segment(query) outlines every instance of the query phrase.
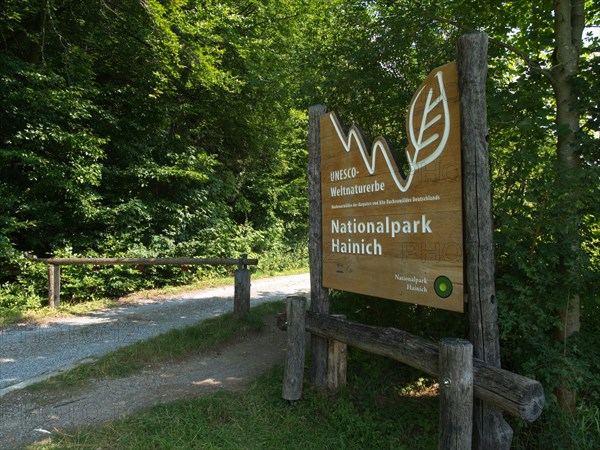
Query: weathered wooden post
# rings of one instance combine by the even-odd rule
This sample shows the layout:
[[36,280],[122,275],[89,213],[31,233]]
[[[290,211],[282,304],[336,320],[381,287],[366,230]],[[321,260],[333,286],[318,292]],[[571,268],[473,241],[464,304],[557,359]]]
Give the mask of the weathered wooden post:
[[250,308],[250,294],[251,288],[250,271],[244,263],[247,258],[247,255],[243,254],[238,262],[238,267],[234,273],[234,318],[239,319],[248,315]]
[[473,345],[467,340],[446,338],[439,343],[439,374],[440,396],[440,415],[439,450],[457,450],[470,449],[472,444],[473,406]]
[[[327,389],[334,390],[345,386],[347,379],[347,344],[332,338],[328,339]],[[345,319],[346,315],[331,315],[334,317]]]
[[[326,107],[322,105],[314,105],[309,107],[308,164],[309,212],[309,253],[311,296],[310,311],[327,314],[329,310],[329,303],[328,290],[323,288],[322,277],[323,279],[322,219],[321,179],[320,130],[320,116],[326,113]],[[311,355],[310,378],[313,384],[323,387],[327,382],[327,372],[328,340],[312,334],[311,339]]]
[[59,307],[60,303],[60,284],[61,286],[60,274],[61,270],[60,265],[49,264],[48,267],[49,293],[49,307],[52,309]]
[[305,357],[305,328],[306,298],[302,296],[291,296],[287,298],[287,349],[285,362],[284,377],[282,396],[285,400],[292,401],[300,400],[302,393],[303,376]]
[[[465,283],[466,303],[470,325],[470,340],[473,345],[473,356],[493,366],[500,367],[499,336],[494,274],[494,252],[487,120],[487,113],[485,87],[487,74],[487,35],[483,33],[473,33],[461,37],[458,42],[457,63],[461,104],[461,133],[463,180],[464,235],[465,259]],[[512,438],[512,429],[504,420],[500,410],[477,400],[474,404],[474,424],[473,449],[510,449]]]

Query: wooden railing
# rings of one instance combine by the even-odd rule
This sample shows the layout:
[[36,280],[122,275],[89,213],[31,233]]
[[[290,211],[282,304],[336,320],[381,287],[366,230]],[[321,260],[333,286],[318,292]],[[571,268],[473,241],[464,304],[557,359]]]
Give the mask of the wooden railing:
[[192,265],[238,265],[234,275],[234,316],[239,318],[247,314],[249,310],[250,296],[250,272],[246,266],[251,265],[258,265],[258,259],[249,259],[246,254],[237,258],[42,258],[26,255],[27,259],[36,262],[47,264],[48,268],[49,292],[48,296],[50,308],[55,308],[59,306],[60,302],[61,266],[78,265],[133,265],[138,266],[171,265],[187,266]]
[[[542,385],[534,380],[489,364],[478,358],[473,358],[471,342],[459,339],[445,339],[437,343],[395,328],[376,327],[349,321],[343,318],[306,310],[307,299],[302,296],[292,296],[287,298],[287,313],[278,317],[278,327],[287,330],[287,347],[282,394],[284,400],[295,401],[301,398],[303,385],[306,332],[322,337],[328,344],[328,349],[326,386],[331,389],[343,386],[346,378],[346,344],[375,354],[385,356],[418,369],[440,380],[440,448],[472,448],[464,444],[472,428],[472,407],[474,398],[507,413],[531,422],[536,420],[542,414],[545,398]],[[454,443],[448,444],[448,439]]]

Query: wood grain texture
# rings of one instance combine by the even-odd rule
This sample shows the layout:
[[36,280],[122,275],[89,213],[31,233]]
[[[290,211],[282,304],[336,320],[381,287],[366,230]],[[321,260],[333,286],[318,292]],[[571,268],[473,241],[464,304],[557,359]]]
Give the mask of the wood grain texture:
[[51,309],[58,308],[60,304],[61,275],[61,266],[52,264],[48,266],[48,276],[49,290],[48,294],[49,300],[49,306]]
[[286,312],[288,320],[287,333],[287,349],[285,363],[283,388],[282,389],[282,397],[286,400],[291,401],[295,401],[300,399],[302,395],[302,390],[305,355],[305,326],[306,298],[301,296],[291,296],[287,298]]
[[[325,313],[329,313],[329,299],[328,290],[323,287],[322,221],[321,180],[320,121],[320,117],[327,112],[325,105],[314,105],[309,107],[308,162],[309,224],[309,253],[310,275],[311,294],[310,311]],[[323,387],[327,382],[327,366],[328,344],[326,339],[315,336],[311,341],[311,355],[310,378],[313,384]]]
[[[463,308],[463,245],[460,137],[460,114],[456,64],[449,63],[432,71],[417,91],[410,105],[406,133],[410,137],[406,155],[411,162],[403,169],[396,162],[396,156],[382,136],[371,143],[365,141],[356,125],[346,130],[335,112],[321,116],[321,192],[323,207],[323,286],[341,290],[462,312]],[[448,288],[443,296],[435,289],[441,285]],[[446,280],[442,285],[435,281]]]
[[440,411],[439,450],[455,450],[470,449],[472,444],[473,404],[473,356],[472,345],[469,341],[458,339],[443,339],[439,344],[439,363]]
[[[328,389],[333,390],[346,386],[347,376],[347,344],[343,342],[333,339],[328,339],[328,380],[327,385]],[[334,315],[334,317],[345,318],[345,315]]]
[[[488,139],[486,93],[487,61],[487,35],[483,33],[474,33],[460,37],[458,44],[457,60],[461,101],[461,110],[464,226],[465,246],[465,288],[470,329],[470,340],[473,345],[473,355],[493,367],[500,367],[499,335],[494,273],[495,268]],[[502,417],[500,410],[480,402],[474,402],[474,432],[473,447],[480,449],[509,449],[512,441],[512,430]]]
[[[327,339],[334,339],[363,350],[399,361],[433,376],[439,377],[439,352],[438,345],[431,341],[398,329],[377,327],[362,324],[325,314],[314,313],[309,310],[306,314],[306,331]],[[535,420],[541,415],[544,404],[544,393],[542,385],[537,381],[488,364],[480,359],[473,358],[474,395],[475,397],[498,409],[531,422]],[[278,323],[283,324],[288,322],[282,317]]]
[[250,308],[251,286],[251,276],[250,269],[245,268],[235,270],[234,275],[234,318],[239,319],[245,317],[249,314]]
[[44,258],[28,257],[29,260],[46,264],[63,265],[136,265],[148,266],[155,265],[254,265],[258,265],[258,259],[240,258]]

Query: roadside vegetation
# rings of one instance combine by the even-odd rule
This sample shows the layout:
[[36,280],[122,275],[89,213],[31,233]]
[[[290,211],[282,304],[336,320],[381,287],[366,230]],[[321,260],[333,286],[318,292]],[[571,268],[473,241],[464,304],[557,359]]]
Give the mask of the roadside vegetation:
[[[29,449],[167,449],[211,448],[242,449],[275,448],[286,449],[345,449],[386,448],[413,450],[432,450],[438,448],[438,403],[436,382],[392,361],[350,350],[348,386],[332,393],[304,385],[303,400],[290,404],[281,399],[283,368],[279,367],[260,377],[242,392],[218,393],[202,398],[157,406],[137,415],[103,425],[64,431],[48,441],[32,445]],[[567,449],[596,450],[600,442],[600,418],[598,406],[579,411],[578,416],[565,416],[560,420],[545,421],[533,427],[511,422],[515,432],[512,448],[516,450],[549,449]]]
[[[109,297],[79,302],[69,299],[62,301],[58,308],[52,309],[41,307],[26,309],[12,309],[0,310],[0,328],[24,322],[33,323],[40,323],[53,318],[86,314],[96,311],[120,305],[140,299],[168,297],[193,290],[198,290],[227,285],[231,286],[235,283],[233,276],[224,275],[217,277],[198,278],[191,276],[185,284],[171,284],[163,287],[138,291],[119,297]],[[260,268],[250,268],[254,280],[266,277],[305,273],[309,270],[307,265],[300,265],[305,261],[300,261],[294,268],[278,271],[265,271]]]
[[98,427],[91,427],[68,431],[53,439],[51,444],[31,446],[36,449],[89,448],[158,449],[220,448],[235,449],[270,448],[291,449],[339,449],[390,448],[412,450],[437,448],[437,410],[436,387],[432,381],[422,379],[416,374],[385,360],[375,361],[358,354],[351,356],[349,385],[338,392],[330,393],[306,386],[302,400],[291,404],[281,399],[283,370],[280,366],[262,376],[241,393],[220,393],[203,398],[156,407],[140,415]]

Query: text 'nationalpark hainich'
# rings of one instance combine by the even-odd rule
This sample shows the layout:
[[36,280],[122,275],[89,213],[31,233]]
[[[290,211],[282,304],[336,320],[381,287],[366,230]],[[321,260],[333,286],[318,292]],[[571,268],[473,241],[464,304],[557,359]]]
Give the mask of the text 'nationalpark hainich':
[[336,219],[331,220],[331,230],[332,234],[338,234],[347,235],[340,238],[332,238],[331,253],[361,254],[372,255],[383,255],[383,250],[381,245],[375,236],[372,240],[359,239],[360,241],[353,239],[353,235],[359,234],[363,235],[367,234],[388,235],[392,238],[405,234],[432,233],[431,222],[424,213],[419,220],[391,220],[389,216],[385,216],[385,220],[373,221],[359,221],[355,219],[344,220]]

